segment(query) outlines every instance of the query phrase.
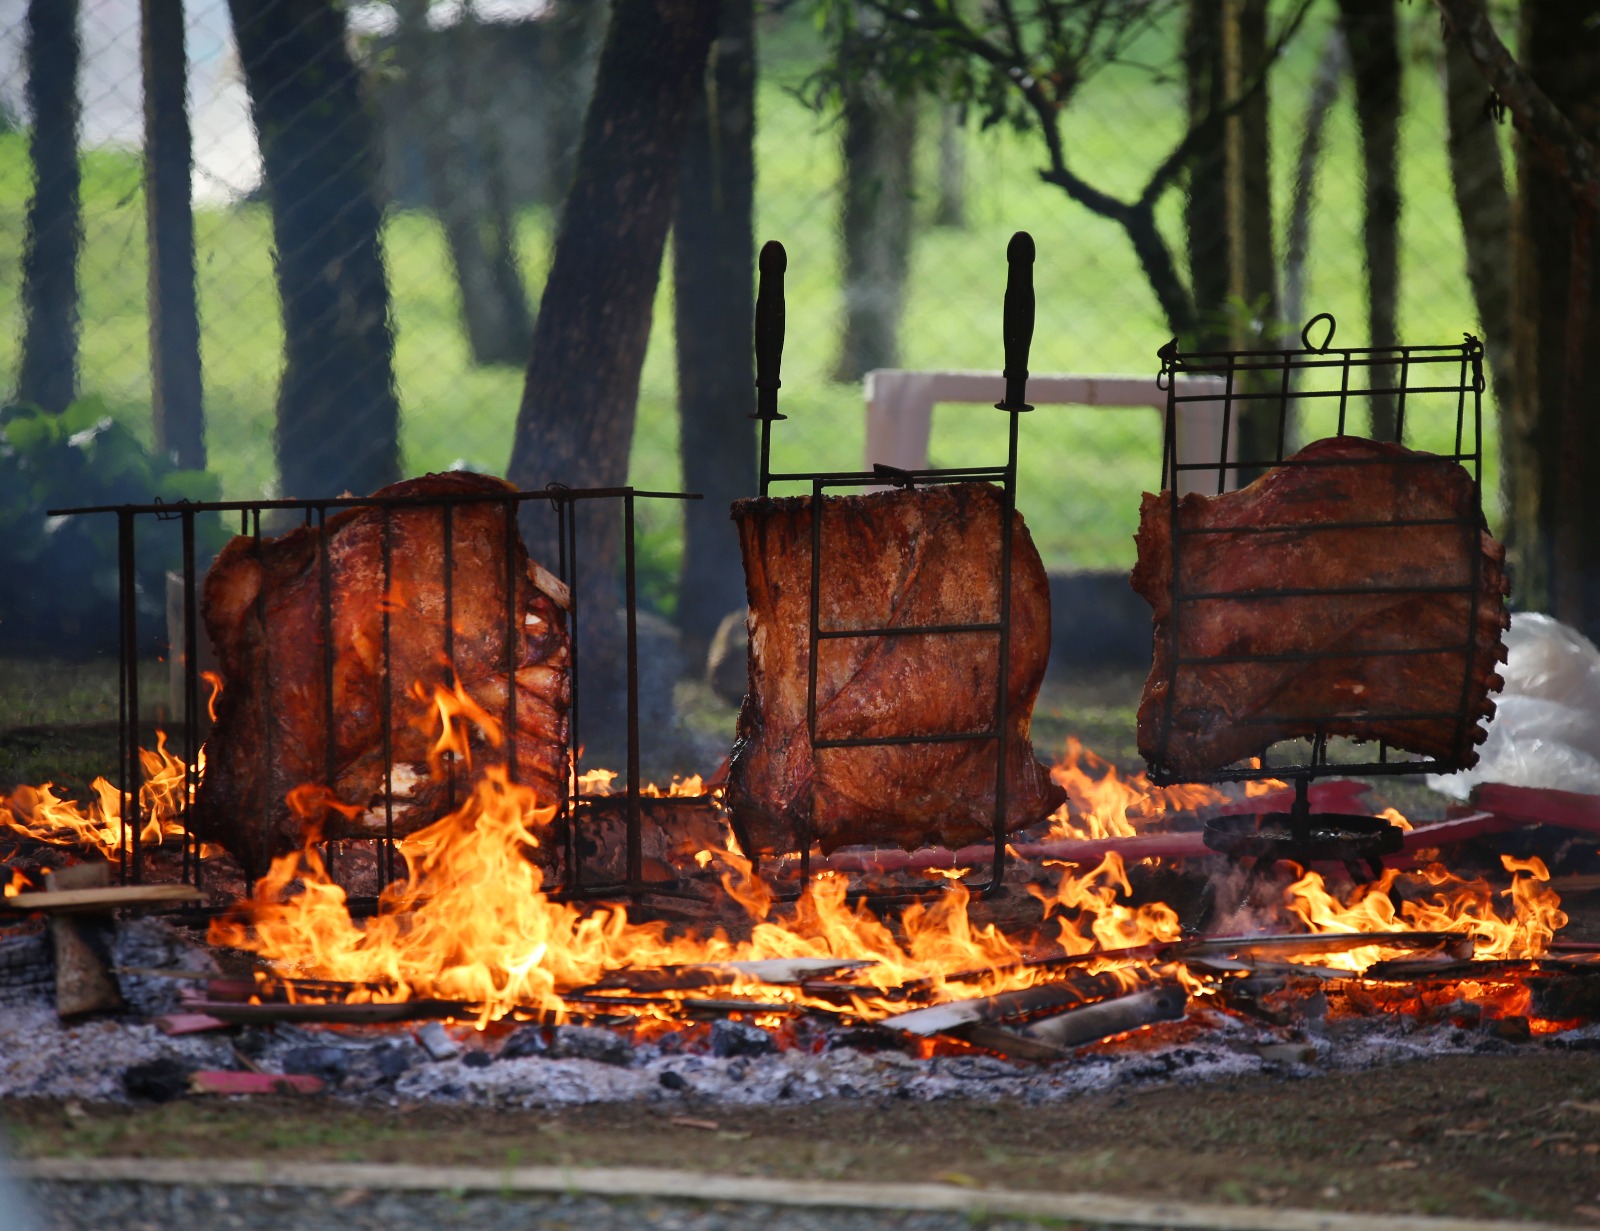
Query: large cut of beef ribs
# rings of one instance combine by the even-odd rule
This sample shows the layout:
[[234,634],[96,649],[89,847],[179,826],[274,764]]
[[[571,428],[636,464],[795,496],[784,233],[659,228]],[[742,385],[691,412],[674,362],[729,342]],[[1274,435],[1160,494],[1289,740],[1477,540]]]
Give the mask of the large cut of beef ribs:
[[[734,504],[749,598],[749,683],[730,766],[727,800],[744,849],[765,854],[800,849],[808,832],[827,851],[850,844],[963,845],[993,832],[997,741],[960,739],[887,745],[813,748],[807,716],[812,545],[812,498],[747,499]],[[819,630],[894,628],[997,622],[1000,616],[1001,492],[990,485],[975,483],[822,499]],[[992,730],[996,713],[999,636],[981,631],[820,639],[816,667],[816,736],[819,741],[914,735],[945,736]],[[1007,698],[1005,823],[1008,829],[1026,827],[1053,812],[1065,796],[1034,757],[1029,737],[1032,708],[1046,668],[1051,632],[1046,572],[1020,515],[1012,516],[1011,622]]]
[[[203,835],[228,847],[253,874],[263,872],[270,857],[298,848],[311,838],[382,836],[391,799],[396,834],[415,831],[463,800],[487,762],[508,766],[547,803],[557,800],[567,755],[570,651],[563,586],[531,562],[516,530],[513,503],[469,502],[352,508],[315,526],[264,539],[237,537],[222,550],[203,581],[202,614],[224,677],[197,802]],[[429,753],[438,732],[433,695],[456,681],[503,730],[514,699],[514,731],[496,749],[473,727],[473,769],[458,764],[439,777],[429,775]],[[431,474],[383,488],[375,496],[433,499],[505,495],[515,490],[499,479],[465,473]],[[514,591],[508,604],[508,564]]]
[[[1163,494],[1144,494],[1132,585],[1154,608],[1154,660],[1138,713],[1138,747],[1155,771],[1175,776],[1201,776],[1263,752],[1276,740],[1318,735],[1373,739],[1463,768],[1475,763],[1504,651],[1500,635],[1506,626],[1504,550],[1487,532],[1472,477],[1455,461],[1366,438],[1335,437],[1314,442],[1243,489],[1214,496]],[[1180,566],[1174,572],[1174,526]]]

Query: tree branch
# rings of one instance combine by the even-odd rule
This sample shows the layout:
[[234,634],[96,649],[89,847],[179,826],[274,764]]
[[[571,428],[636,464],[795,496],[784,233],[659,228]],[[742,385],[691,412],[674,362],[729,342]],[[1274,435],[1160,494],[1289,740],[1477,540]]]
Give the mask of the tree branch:
[[1482,0],[1435,0],[1451,34],[1457,37],[1494,92],[1512,113],[1514,125],[1526,135],[1552,166],[1570,182],[1574,194],[1594,207],[1600,207],[1600,156],[1568,118],[1515,60],[1494,30]]
[[1314,0],[1301,0],[1301,4],[1273,42],[1263,59],[1259,70],[1234,98],[1214,108],[1192,126],[1152,174],[1138,198],[1139,206],[1152,206],[1184,169],[1193,156],[1196,146],[1213,135],[1217,127],[1239,112],[1264,88],[1270,71],[1298,30]]

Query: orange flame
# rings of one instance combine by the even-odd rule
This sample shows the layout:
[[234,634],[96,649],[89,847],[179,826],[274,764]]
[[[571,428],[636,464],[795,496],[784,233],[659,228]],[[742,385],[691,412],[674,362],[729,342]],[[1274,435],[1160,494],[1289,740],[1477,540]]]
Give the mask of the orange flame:
[[[1502,865],[1514,875],[1510,888],[1497,892],[1483,879],[1464,881],[1435,862],[1405,875],[1391,868],[1376,882],[1353,888],[1348,904],[1331,895],[1319,873],[1308,871],[1285,890],[1284,904],[1312,933],[1410,930],[1459,933],[1473,938],[1478,959],[1537,958],[1545,952],[1554,934],[1568,922],[1556,892],[1548,887],[1549,872],[1537,857],[1524,861],[1502,855]],[[1373,946],[1327,957],[1324,964],[1358,971],[1393,953]],[[1437,891],[1429,897],[1403,900],[1397,910],[1392,892],[1402,879],[1410,887],[1431,886]],[[1511,899],[1509,917],[1496,909],[1496,897]]]
[[[982,995],[1031,984],[1044,976],[1023,965],[1019,945],[992,924],[979,926],[968,915],[969,893],[959,882],[932,902],[913,902],[891,921],[848,899],[848,878],[827,873],[816,876],[798,901],[779,912],[769,886],[753,874],[749,861],[733,849],[698,853],[697,863],[720,867],[726,892],[751,917],[750,939],[734,942],[720,929],[708,935],[669,937],[664,924],[632,922],[620,906],[586,912],[545,895],[538,850],[555,812],[491,765],[459,810],[399,842],[407,876],[384,892],[377,916],[357,923],[314,847],[276,860],[244,912],[213,924],[212,941],[262,953],[286,971],[363,986],[356,994],[383,999],[434,997],[474,1004],[480,1024],[517,1011],[567,1012],[562,993],[624,968],[778,958],[834,958],[873,962],[856,973],[855,1012],[874,1019],[906,1007],[882,994],[915,980],[933,997]],[[1176,915],[1166,906],[1131,908],[1117,899],[1129,890],[1119,862],[1111,859],[1080,881],[1069,874],[1050,898],[1064,946],[1081,953],[1100,941],[1121,946],[1177,936]],[[481,718],[439,689],[437,715],[452,751],[466,746],[462,718],[481,724]],[[745,981],[739,993],[777,1003],[803,994]]]
[[[1139,832],[1133,820],[1147,821],[1168,812],[1191,810],[1228,801],[1228,797],[1208,785],[1187,783],[1161,787],[1154,785],[1142,771],[1124,777],[1114,765],[1086,748],[1077,737],[1068,736],[1060,760],[1051,769],[1051,778],[1067,792],[1068,801],[1052,815],[1048,839],[1096,839],[1131,836]],[[1285,784],[1271,778],[1244,783],[1247,798],[1284,788]]]
[[[103,776],[90,783],[94,798],[86,805],[58,796],[52,783],[19,787],[0,803],[0,823],[34,840],[61,845],[77,845],[113,857],[130,843],[130,836],[121,816],[122,792]],[[156,750],[139,749],[143,780],[139,792],[140,813],[143,819],[139,834],[142,843],[160,843],[168,836],[182,836],[186,777],[184,760],[168,750],[165,733],[158,731]],[[203,750],[197,762],[196,784],[204,767]]]

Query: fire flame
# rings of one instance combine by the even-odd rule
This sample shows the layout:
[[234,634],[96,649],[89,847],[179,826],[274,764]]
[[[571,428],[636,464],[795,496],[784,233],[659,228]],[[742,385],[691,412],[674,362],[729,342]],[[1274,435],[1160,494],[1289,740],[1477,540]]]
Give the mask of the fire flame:
[[[895,917],[881,916],[850,896],[849,878],[828,872],[815,876],[797,901],[783,904],[734,847],[695,853],[700,867],[718,869],[726,894],[748,915],[740,939],[722,931],[672,936],[666,924],[631,920],[620,905],[585,909],[546,894],[543,848],[556,812],[490,764],[456,812],[399,841],[406,875],[383,891],[376,916],[356,921],[312,834],[304,850],[276,859],[249,902],[211,927],[212,941],[260,953],[282,973],[339,982],[358,1000],[434,998],[471,1005],[480,1025],[507,1015],[541,1013],[560,1018],[575,1009],[568,994],[619,970],[779,958],[841,959],[871,963],[853,972],[847,1000],[854,1015],[872,1020],[906,1009],[906,989],[915,987],[919,1002],[997,994],[1056,976],[1028,960],[1020,941],[971,917],[969,890],[955,878],[932,900],[912,902]],[[1463,881],[1435,863],[1413,873],[1387,872],[1375,883],[1336,896],[1315,871],[1307,871],[1283,892],[1282,910],[1311,933],[1413,929],[1470,935],[1480,957],[1537,958],[1566,920],[1542,862],[1506,858],[1512,886],[1499,892],[1484,880]],[[1055,884],[1030,886],[1055,949],[1065,956],[1095,954],[1079,968],[1089,975],[1109,970],[1128,987],[1148,977],[1162,947],[1180,941],[1178,914],[1163,902],[1134,905],[1127,870],[1114,852],[1086,873],[1061,863]],[[1052,820],[1053,836],[1100,837],[1133,833],[1135,820],[1224,800],[1207,787],[1155,788],[1141,773],[1127,776],[1071,739],[1054,774],[1070,801]],[[86,808],[58,797],[51,786],[20,788],[0,805],[0,820],[33,838],[115,852],[127,841],[119,791],[102,777]],[[429,759],[435,774],[470,760],[473,738],[492,747],[502,739],[498,723],[459,687],[436,689],[430,713],[439,731]],[[141,751],[143,841],[181,832],[186,773],[161,736],[155,752]],[[804,990],[739,979],[730,994],[771,1004],[816,1000]],[[1357,971],[1394,952],[1377,945],[1316,960]],[[307,784],[289,797],[302,816],[322,815],[327,789]],[[617,775],[595,769],[574,780],[585,794],[608,794]],[[668,795],[701,795],[703,781],[675,778]],[[1205,986],[1180,966],[1161,969],[1196,992]],[[18,872],[4,890],[10,897],[28,884]],[[1279,788],[1280,783],[1248,783],[1250,795]]]
[[[122,791],[102,776],[91,782],[92,800],[85,805],[58,796],[52,783],[19,787],[0,802],[0,824],[35,840],[58,845],[82,846],[113,858],[131,843],[129,828],[122,819]],[[139,836],[142,843],[160,843],[168,836],[180,837],[184,832],[182,820],[185,799],[186,767],[184,760],[168,750],[165,733],[158,731],[156,750],[139,749],[143,780],[139,793],[141,824]],[[195,783],[204,769],[204,751],[197,760]]]
[[[1319,873],[1309,870],[1286,889],[1284,906],[1313,933],[1409,930],[1459,933],[1473,938],[1475,956],[1482,959],[1537,958],[1545,953],[1555,932],[1568,923],[1558,895],[1548,886],[1549,871],[1537,857],[1525,861],[1502,855],[1502,865],[1514,876],[1510,887],[1497,892],[1482,878],[1466,882],[1435,862],[1408,874],[1389,868],[1377,882],[1353,888],[1347,904],[1332,896]],[[1358,971],[1393,953],[1374,947],[1326,957],[1325,965]],[[1412,890],[1435,889],[1429,897],[1404,898],[1396,909],[1396,886]],[[1510,899],[1509,917],[1496,910],[1496,897]]]
[[[1067,792],[1068,800],[1052,816],[1048,838],[1087,840],[1131,836],[1139,831],[1133,820],[1148,821],[1168,812],[1187,811],[1228,801],[1227,796],[1205,784],[1176,784],[1162,788],[1152,783],[1142,771],[1124,777],[1113,764],[1086,748],[1077,737],[1068,736],[1060,760],[1050,769],[1052,779]],[[1285,788],[1285,784],[1272,778],[1245,782],[1246,798]]]
[[[276,860],[241,915],[213,924],[212,941],[261,953],[287,971],[361,986],[356,994],[386,1000],[428,996],[476,1005],[480,1024],[516,1012],[567,1013],[562,994],[619,969],[777,958],[833,958],[871,961],[859,973],[854,1012],[873,1019],[906,1007],[884,993],[917,982],[930,997],[982,995],[1033,984],[1041,975],[1023,964],[1021,947],[993,925],[975,925],[968,913],[969,893],[957,882],[932,902],[914,902],[889,922],[848,897],[848,878],[820,873],[791,907],[777,912],[772,892],[734,849],[701,853],[701,866],[718,863],[727,892],[751,917],[749,940],[734,940],[720,929],[708,935],[670,937],[664,924],[632,922],[620,906],[586,912],[545,895],[538,851],[555,812],[491,765],[459,810],[398,843],[407,874],[383,893],[378,915],[357,923],[314,846]],[[1099,943],[1121,947],[1177,937],[1176,914],[1164,906],[1132,908],[1116,899],[1130,890],[1120,862],[1113,857],[1083,878],[1067,875],[1049,897],[1064,951],[1081,954]],[[467,727],[456,719],[479,716],[440,689],[438,753],[467,754]],[[802,993],[750,983],[741,994],[793,1000]],[[610,780],[596,775],[582,785],[602,791]]]

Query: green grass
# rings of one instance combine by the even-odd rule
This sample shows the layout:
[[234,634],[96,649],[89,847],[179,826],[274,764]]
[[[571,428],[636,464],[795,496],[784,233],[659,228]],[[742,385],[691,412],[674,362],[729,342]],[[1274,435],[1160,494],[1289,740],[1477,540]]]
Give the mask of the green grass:
[[[1153,374],[1168,332],[1123,233],[1036,178],[1042,152],[1036,137],[998,129],[968,135],[968,227],[959,230],[918,227],[902,339],[903,367],[992,368],[1000,366],[999,323],[1006,239],[1018,228],[1036,236],[1038,318],[1032,370]],[[830,381],[840,315],[836,186],[840,172],[835,129],[788,94],[809,69],[807,39],[785,35],[765,63],[759,101],[757,235],[784,241],[790,254],[783,408],[789,419],[774,432],[774,465],[781,469],[855,468],[864,460],[861,388]],[[406,469],[414,473],[464,460],[492,471],[505,467],[522,381],[517,366],[478,368],[469,363],[440,230],[425,213],[393,211],[384,234],[393,297]],[[199,210],[196,222],[210,457],[230,497],[270,492],[272,419],[281,339],[265,206]],[[1047,407],[1023,421],[1020,503],[1052,568],[1130,566],[1139,492],[1159,482],[1159,416],[1140,410]],[[143,195],[136,156],[103,148],[84,155],[83,389],[104,396],[116,414],[148,431],[148,366]],[[1439,90],[1431,63],[1419,54],[1406,74],[1401,336],[1409,342],[1450,342],[1475,326],[1445,158]],[[1067,115],[1064,129],[1071,165],[1099,186],[1130,196],[1183,128],[1181,85],[1118,69],[1091,79]],[[1307,310],[1335,312],[1342,344],[1366,342],[1357,139],[1348,86],[1331,119],[1312,234]],[[631,473],[643,487],[679,487],[670,274],[661,281],[643,374]],[[23,137],[0,135],[0,323],[0,370],[15,372],[20,319],[17,297],[28,171]],[[1303,33],[1271,87],[1277,204],[1281,217],[1311,73],[1329,16],[1318,13]],[[1003,459],[1005,418],[987,407],[949,407],[936,414],[932,460],[941,464]],[[518,220],[523,267],[533,300],[543,283],[552,237],[550,211],[530,208]],[[666,502],[641,507],[641,534],[670,562],[680,510]],[[935,126],[930,110],[921,145],[922,217],[931,217]],[[1487,408],[1485,491],[1498,482],[1492,408]],[[1180,197],[1173,193],[1160,212],[1165,234],[1178,247]],[[1426,15],[1409,17],[1416,47],[1433,48],[1438,38]],[[1439,434],[1418,422],[1419,440],[1436,444]]]

